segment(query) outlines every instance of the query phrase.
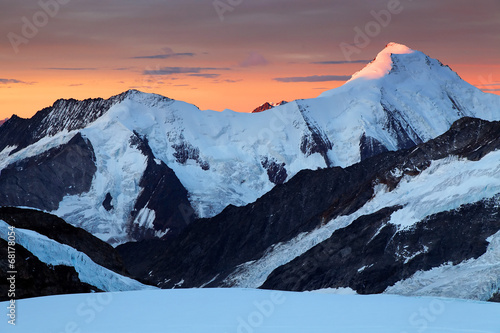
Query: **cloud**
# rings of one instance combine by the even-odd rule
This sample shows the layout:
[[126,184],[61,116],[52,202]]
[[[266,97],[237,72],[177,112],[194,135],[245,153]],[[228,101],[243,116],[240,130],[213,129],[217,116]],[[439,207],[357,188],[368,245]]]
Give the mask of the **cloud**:
[[4,84],[19,83],[24,83],[24,82],[19,80],[13,79],[0,79],[0,84]]
[[329,65],[348,64],[360,63],[365,64],[366,64],[372,61],[370,60],[356,60],[352,61],[325,61],[313,62],[310,64],[318,64]]
[[203,67],[162,67],[157,69],[149,70],[144,70],[143,73],[145,75],[165,75],[186,74],[198,74],[204,71],[225,70],[230,70],[230,68],[223,68]]
[[268,62],[263,55],[260,54],[256,52],[252,51],[248,55],[239,65],[242,67],[263,66],[268,64]]
[[195,55],[195,53],[174,53],[172,54],[160,54],[154,55],[140,56],[132,57],[132,59],[164,59],[178,57],[191,57]]
[[489,92],[500,91],[500,88],[496,89],[480,89],[484,92]]
[[132,57],[132,59],[164,59],[180,57],[191,57],[195,56],[195,53],[188,52],[182,53],[175,52],[169,47],[165,47],[161,50],[164,52],[160,54],[152,55],[140,56]]
[[67,85],[70,87],[75,87],[84,85],[80,83],[78,84],[73,84]]
[[53,67],[49,68],[43,68],[49,70],[67,71],[84,71],[88,70],[91,71],[99,69],[97,68],[69,68],[63,67],[65,68],[56,67]]
[[313,75],[315,76],[296,77],[292,77],[274,78],[275,81],[282,82],[316,82],[337,81],[345,81],[349,80],[352,76],[342,75]]
[[0,84],[22,84],[31,85],[35,83],[37,82],[29,82],[13,79],[8,79],[0,78]]
[[200,77],[207,78],[216,78],[220,76],[220,74],[210,74],[206,73],[208,74],[189,74],[188,76]]

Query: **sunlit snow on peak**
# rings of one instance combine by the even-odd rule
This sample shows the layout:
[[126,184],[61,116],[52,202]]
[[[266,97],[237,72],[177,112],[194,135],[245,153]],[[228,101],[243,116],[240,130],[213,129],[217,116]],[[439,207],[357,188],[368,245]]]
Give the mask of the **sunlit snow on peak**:
[[391,70],[393,66],[393,62],[391,56],[394,54],[410,54],[415,52],[415,51],[404,45],[392,42],[391,42],[379,53],[378,53],[377,57],[360,71],[354,74],[348,82],[362,78],[363,79],[371,80],[376,79],[383,77],[388,74]]

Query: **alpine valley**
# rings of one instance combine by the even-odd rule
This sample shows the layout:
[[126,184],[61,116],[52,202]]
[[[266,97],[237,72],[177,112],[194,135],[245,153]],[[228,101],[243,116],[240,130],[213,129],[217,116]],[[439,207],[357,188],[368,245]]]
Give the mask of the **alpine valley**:
[[[500,301],[500,96],[481,92],[439,61],[400,44],[390,43],[366,66],[341,87],[323,93],[316,98],[262,105],[253,113],[202,111],[194,105],[153,94],[130,90],[107,99],[60,100],[26,120],[13,115],[0,128],[0,256],[7,256],[8,226],[16,226],[19,281],[24,297],[87,292],[206,287],[256,288],[295,291],[329,290],[365,294],[390,294]],[[4,301],[8,281],[1,276],[0,291]],[[6,264],[0,264],[2,274],[8,271]]]

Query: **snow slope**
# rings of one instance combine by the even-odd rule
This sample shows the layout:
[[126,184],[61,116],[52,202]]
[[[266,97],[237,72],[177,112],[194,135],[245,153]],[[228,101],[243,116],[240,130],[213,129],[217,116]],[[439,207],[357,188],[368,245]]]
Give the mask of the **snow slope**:
[[[95,263],[84,253],[80,252],[69,246],[58,242],[31,230],[21,229],[15,228],[16,243],[25,248],[36,256],[41,261],[50,265],[62,265],[74,267],[79,276],[80,281],[90,284],[104,291],[121,291],[132,290],[155,289],[154,287],[144,285],[134,280],[116,273]],[[9,225],[0,219],[0,237],[7,241],[8,229]]]
[[[81,134],[91,142],[95,152],[97,171],[93,179],[90,191],[79,195],[66,196],[60,204],[59,209],[51,213],[62,218],[73,225],[85,229],[97,237],[111,243],[118,243],[129,240],[126,228],[136,200],[141,191],[139,183],[146,168],[146,156],[136,147],[130,144],[133,132],[120,123],[110,124],[101,117],[90,126],[82,130]],[[102,204],[108,192],[113,198],[113,210],[107,211]]]
[[[248,333],[255,332],[292,333],[296,332],[389,333],[431,332],[436,333],[464,332],[500,333],[500,304],[437,298],[412,298],[399,296],[379,295],[368,296],[307,293],[295,293],[272,291],[237,289],[191,289],[187,290],[163,290],[97,294],[54,296],[16,301],[17,315],[16,326],[8,325],[6,315],[0,322],[1,332],[33,333],[76,332],[87,333],[134,333],[138,332],[215,333],[227,332]],[[2,302],[0,306],[6,312],[7,302]]]

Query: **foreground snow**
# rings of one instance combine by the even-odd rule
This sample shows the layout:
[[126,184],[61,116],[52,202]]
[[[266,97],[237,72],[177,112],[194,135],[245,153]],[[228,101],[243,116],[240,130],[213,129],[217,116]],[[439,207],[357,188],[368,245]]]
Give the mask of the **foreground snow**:
[[[21,333],[90,332],[94,333],[159,332],[191,333],[260,332],[314,333],[329,332],[358,333],[463,332],[500,332],[500,304],[435,298],[409,298],[400,296],[380,295],[367,296],[306,293],[296,293],[243,289],[190,289],[186,290],[163,290],[97,294],[70,295],[47,297],[18,301],[16,326],[8,325],[6,317],[0,322],[0,331]],[[0,306],[5,309],[9,303],[3,302]]]

